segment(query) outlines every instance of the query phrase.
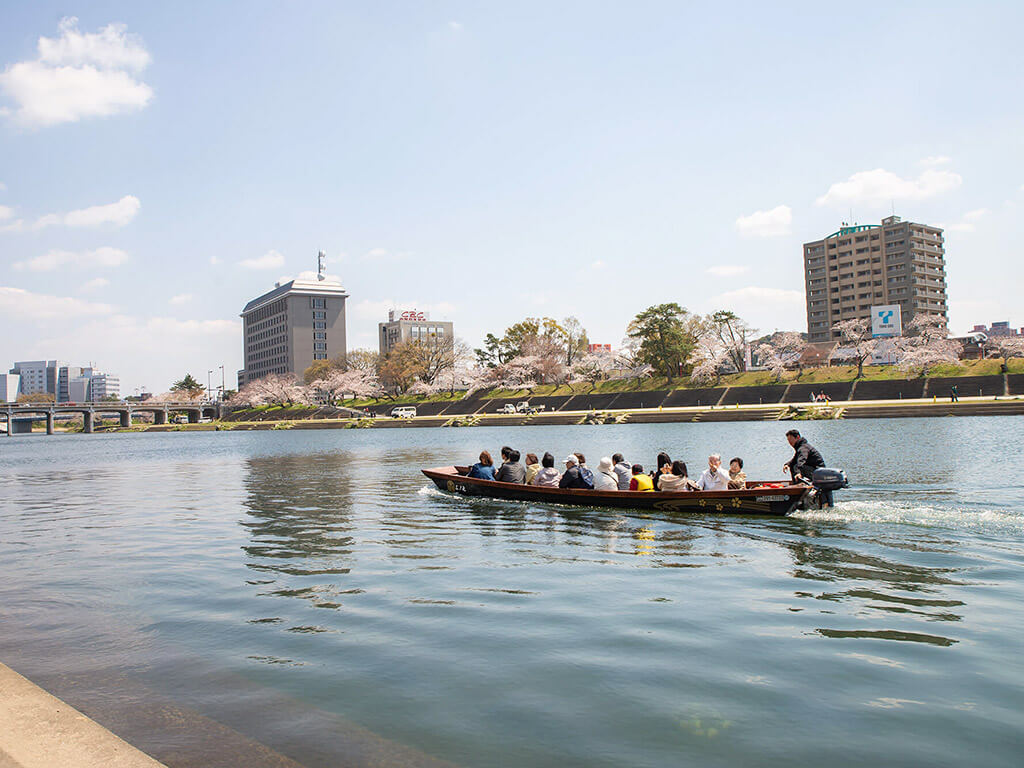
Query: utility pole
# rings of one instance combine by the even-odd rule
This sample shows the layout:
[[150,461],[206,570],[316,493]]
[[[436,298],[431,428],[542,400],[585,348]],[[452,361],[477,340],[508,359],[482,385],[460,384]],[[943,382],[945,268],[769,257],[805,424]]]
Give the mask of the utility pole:
[[225,368],[223,364],[219,366],[222,376],[222,382],[220,390],[220,399],[222,402],[224,398],[225,386]]
[[207,399],[208,401],[212,400],[212,375],[213,371],[212,369],[208,371],[208,376]]

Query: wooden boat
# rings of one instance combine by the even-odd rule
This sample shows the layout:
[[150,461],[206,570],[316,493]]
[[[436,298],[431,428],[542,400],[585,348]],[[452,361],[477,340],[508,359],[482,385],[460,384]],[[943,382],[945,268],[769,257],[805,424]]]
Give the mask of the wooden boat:
[[740,490],[668,492],[604,491],[542,487],[467,477],[468,467],[447,466],[421,470],[440,490],[465,496],[592,507],[605,507],[706,514],[710,513],[764,515],[785,515],[797,509],[818,508],[817,497],[807,485],[772,482],[770,488],[764,483],[748,482],[746,488]]

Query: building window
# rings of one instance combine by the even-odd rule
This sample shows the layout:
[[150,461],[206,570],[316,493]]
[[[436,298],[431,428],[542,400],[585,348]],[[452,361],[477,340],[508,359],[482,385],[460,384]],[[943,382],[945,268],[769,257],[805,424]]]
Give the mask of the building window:
[[314,350],[326,351],[328,345],[324,342],[314,342]]
[[313,338],[317,340],[326,340],[327,336],[326,332],[314,332]]
[[313,324],[313,330],[326,330],[326,323],[321,321],[314,321]]
[[326,309],[326,298],[321,298],[311,297],[311,305],[313,309]]
[[313,311],[313,320],[326,320],[326,311]]

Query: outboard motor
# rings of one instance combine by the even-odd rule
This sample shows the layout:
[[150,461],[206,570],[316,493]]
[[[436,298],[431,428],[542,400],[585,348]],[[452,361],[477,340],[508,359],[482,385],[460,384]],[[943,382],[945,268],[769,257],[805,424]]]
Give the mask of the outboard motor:
[[811,482],[817,493],[815,494],[818,507],[833,505],[832,491],[847,488],[849,484],[847,476],[844,470],[834,468],[820,467],[813,470]]
[[849,487],[848,479],[844,470],[834,468],[820,467],[813,470],[812,483],[819,491],[824,490],[830,491],[843,489]]

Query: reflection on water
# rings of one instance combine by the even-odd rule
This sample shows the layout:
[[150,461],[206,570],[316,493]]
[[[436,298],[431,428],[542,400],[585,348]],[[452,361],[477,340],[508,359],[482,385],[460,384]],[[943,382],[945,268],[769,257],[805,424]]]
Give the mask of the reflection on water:
[[[741,444],[750,472],[767,477],[780,461],[776,424],[342,432],[174,434],[10,442],[0,483],[0,654],[0,659],[41,675],[173,765],[202,765],[202,749],[181,749],[183,736],[237,746],[238,765],[774,765],[808,764],[965,765],[983,751],[988,765],[1014,765],[1018,754],[1024,590],[1024,489],[962,488],[956,456],[941,449],[954,444],[982,456],[998,447],[1019,464],[1022,443],[1005,444],[1006,420],[972,419],[970,431],[945,419],[904,423],[903,478],[881,452],[892,440],[883,423],[808,424],[807,431],[856,478],[871,478],[831,511],[762,519],[588,510],[454,497],[430,487],[415,469],[479,452],[479,441],[602,455],[610,446],[641,458],[656,444],[691,461],[714,449]],[[139,706],[104,706],[128,690]]]

